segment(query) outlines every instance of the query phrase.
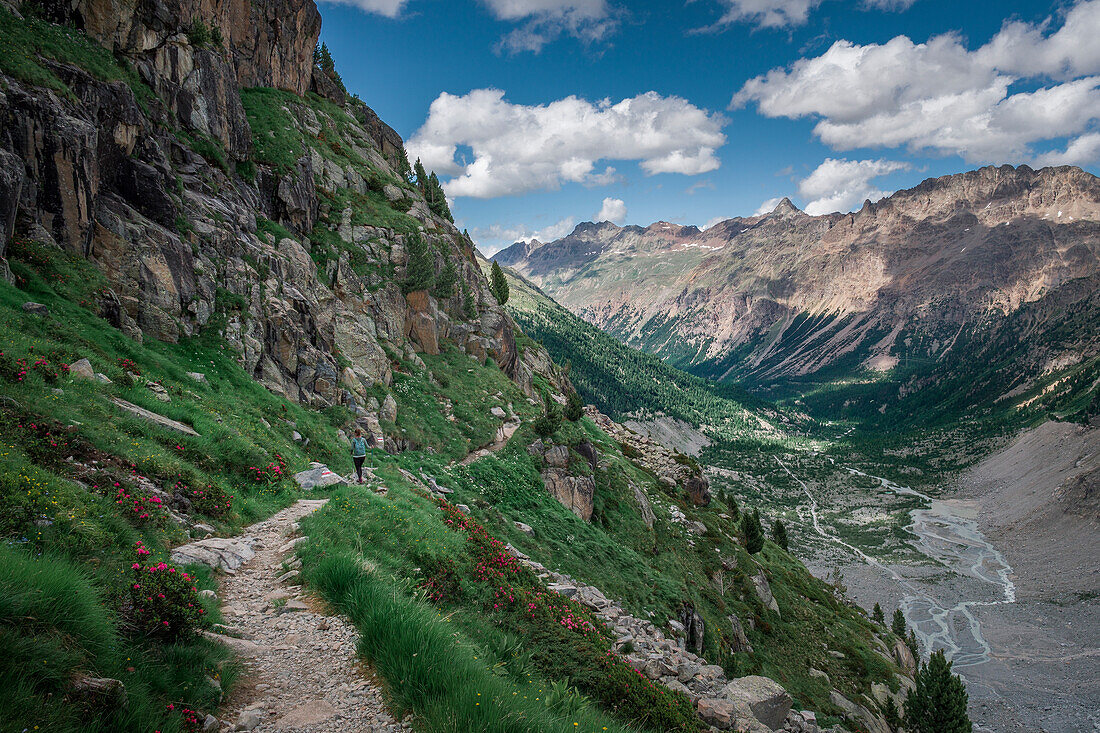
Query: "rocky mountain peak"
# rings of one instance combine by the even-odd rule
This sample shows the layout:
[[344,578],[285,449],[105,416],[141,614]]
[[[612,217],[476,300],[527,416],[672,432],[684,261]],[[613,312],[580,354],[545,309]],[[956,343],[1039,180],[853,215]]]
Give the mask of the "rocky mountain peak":
[[804,212],[799,209],[792,202],[789,197],[784,197],[769,214],[768,216],[780,216],[801,215],[805,215]]

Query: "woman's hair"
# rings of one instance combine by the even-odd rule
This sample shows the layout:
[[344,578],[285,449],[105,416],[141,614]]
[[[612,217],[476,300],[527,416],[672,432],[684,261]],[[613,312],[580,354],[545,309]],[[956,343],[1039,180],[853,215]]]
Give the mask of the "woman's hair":
[[356,436],[361,436],[362,432],[361,429],[357,428],[356,428],[354,432]]

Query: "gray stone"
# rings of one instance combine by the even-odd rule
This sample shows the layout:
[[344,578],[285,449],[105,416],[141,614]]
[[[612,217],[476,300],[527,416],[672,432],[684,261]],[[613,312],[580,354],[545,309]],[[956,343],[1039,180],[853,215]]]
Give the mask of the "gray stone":
[[237,538],[209,538],[175,548],[170,555],[172,562],[180,565],[199,564],[228,571],[234,571],[255,555],[252,545],[253,539],[249,537]]
[[198,437],[198,433],[188,426],[163,416],[140,407],[120,398],[112,398],[111,401],[117,406],[128,412],[155,424],[186,434]]
[[159,383],[154,381],[150,381],[146,383],[146,387],[152,392],[157,399],[163,402],[170,402],[171,399],[165,387]]
[[751,577],[757,595],[766,608],[779,613],[780,609],[770,589],[770,585],[762,570]]
[[262,721],[264,716],[264,710],[253,708],[242,711],[234,728],[235,731],[251,731],[258,727]]
[[731,651],[738,652],[753,653],[753,648],[738,617],[731,614],[728,618],[731,624],[732,629],[731,642]]
[[504,409],[498,406],[494,406],[490,411],[491,415],[500,419],[505,419],[507,415]]
[[333,472],[326,466],[322,465],[316,468],[311,468],[293,475],[295,480],[303,490],[311,490],[315,488],[322,488],[339,484],[347,485],[347,480],[341,476]]
[[83,358],[69,365],[69,373],[73,378],[78,379],[94,380],[95,375],[91,365],[87,358]]
[[214,716],[208,713],[203,720],[202,733],[215,733],[220,730],[220,721]]
[[205,374],[196,372],[188,372],[187,375],[189,377],[193,380],[201,384],[207,385],[208,381]]
[[521,522],[515,521],[513,523],[518,530],[529,536],[534,536],[535,533],[532,527],[526,524]]
[[397,404],[392,394],[387,394],[379,409],[379,419],[391,422],[395,422],[397,417]]
[[723,691],[723,696],[732,702],[745,705],[756,719],[773,730],[780,729],[793,703],[792,698],[781,685],[771,679],[755,675],[735,679],[728,683]]
[[459,504],[455,507],[463,513],[469,515],[471,511],[467,505],[463,504]]
[[50,313],[48,307],[43,304],[32,302],[26,302],[22,304],[22,310],[26,313],[41,316],[46,316]]
[[892,653],[894,660],[902,670],[911,675],[916,672],[917,663],[909,647],[902,640],[897,640],[893,646]]
[[300,536],[289,541],[279,548],[278,553],[283,554],[292,551],[297,545],[305,543],[309,540],[308,536]]
[[696,708],[697,713],[704,722],[720,730],[730,730],[736,720],[736,710],[733,702],[720,698],[705,698],[698,701]]

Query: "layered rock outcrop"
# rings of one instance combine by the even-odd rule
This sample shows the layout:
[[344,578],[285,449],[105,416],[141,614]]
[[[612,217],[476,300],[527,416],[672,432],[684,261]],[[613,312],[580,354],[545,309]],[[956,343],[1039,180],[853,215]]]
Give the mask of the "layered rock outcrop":
[[[214,330],[234,352],[245,370],[274,392],[316,407],[344,403],[373,434],[384,419],[370,405],[372,389],[388,387],[403,355],[457,347],[479,361],[490,358],[530,393],[536,372],[563,389],[567,381],[538,346],[517,347],[515,323],[491,297],[468,240],[447,220],[432,213],[416,186],[408,182],[401,138],[360,102],[348,99],[341,106],[295,96],[309,89],[320,17],[312,0],[236,0],[220,5],[201,0],[142,0],[132,4],[77,0],[51,7],[53,17],[73,23],[131,63],[141,80],[111,81],[71,65],[38,58],[68,89],[62,93],[7,76],[0,80],[0,258],[14,234],[89,259],[108,280],[92,307],[130,337],[172,341]],[[450,259],[458,278],[448,293],[402,291],[413,239],[426,243],[437,277]],[[277,115],[278,147],[266,147],[274,132],[264,135],[257,150],[242,96],[265,115]],[[196,38],[195,25],[220,29],[221,40]],[[388,445],[397,450],[406,444],[396,435]],[[244,89],[259,84],[289,91]]]

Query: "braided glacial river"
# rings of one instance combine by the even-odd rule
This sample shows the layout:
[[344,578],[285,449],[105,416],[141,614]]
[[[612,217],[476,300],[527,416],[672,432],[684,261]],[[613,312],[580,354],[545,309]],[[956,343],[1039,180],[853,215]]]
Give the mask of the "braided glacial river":
[[905,594],[901,606],[909,625],[915,632],[925,652],[943,649],[956,670],[965,675],[965,668],[986,663],[990,658],[990,648],[982,633],[980,623],[973,612],[973,608],[1016,603],[1016,588],[1011,578],[1012,569],[1002,554],[986,540],[978,528],[977,522],[951,503],[851,468],[845,468],[849,473],[879,481],[883,488],[896,494],[920,499],[925,506],[911,511],[912,523],[906,528],[916,539],[915,548],[943,570],[938,578],[906,578],[896,570],[825,530],[818,521],[818,503],[807,485],[777,458],[780,465],[801,487],[809,500],[809,511],[814,529],[820,536],[847,549],[897,582]]

